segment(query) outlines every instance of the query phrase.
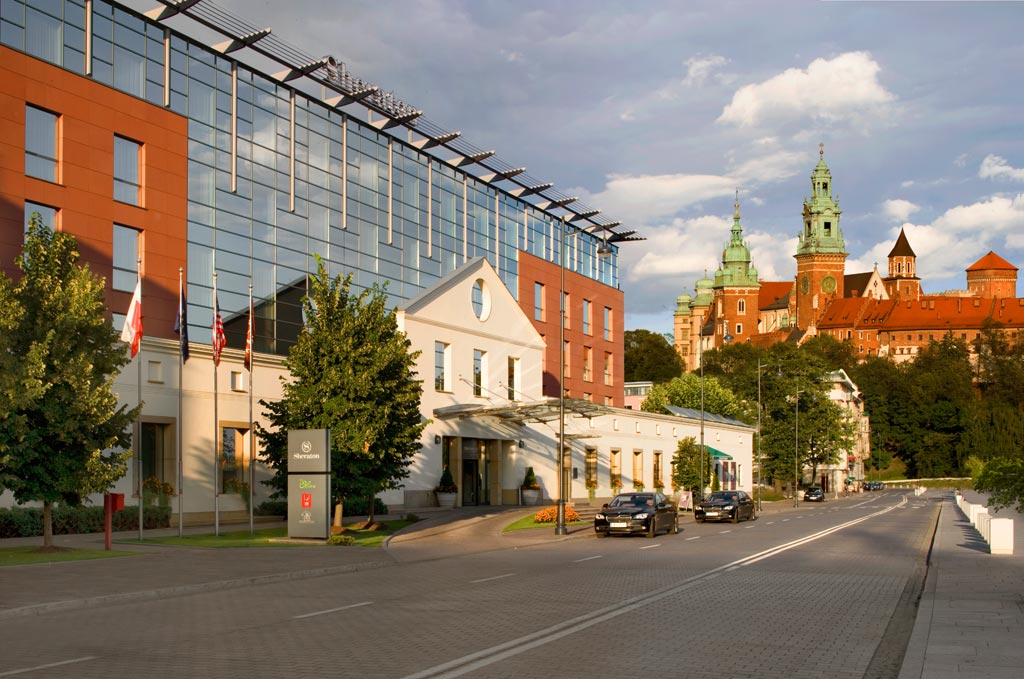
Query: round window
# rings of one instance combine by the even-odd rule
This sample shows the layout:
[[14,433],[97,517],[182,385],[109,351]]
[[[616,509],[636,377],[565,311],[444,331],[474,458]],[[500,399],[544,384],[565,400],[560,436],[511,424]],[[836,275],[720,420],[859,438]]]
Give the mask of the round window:
[[482,321],[486,320],[490,312],[491,303],[489,291],[485,283],[482,279],[478,279],[473,283],[472,294],[472,305],[474,314],[478,319]]

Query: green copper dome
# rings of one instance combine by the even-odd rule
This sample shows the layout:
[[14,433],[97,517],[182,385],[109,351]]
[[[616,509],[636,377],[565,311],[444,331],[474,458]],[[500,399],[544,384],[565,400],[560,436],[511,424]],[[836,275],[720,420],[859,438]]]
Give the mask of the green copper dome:
[[757,270],[750,264],[751,258],[749,247],[743,242],[737,190],[736,200],[734,204],[734,223],[731,230],[731,237],[722,254],[722,264],[715,274],[714,287],[759,287]]
[[805,197],[803,208],[803,228],[800,233],[796,256],[822,253],[847,255],[843,235],[839,223],[841,213],[837,197],[833,193],[832,179],[830,170],[823,160],[823,143],[819,147],[819,161],[811,175],[812,192],[809,199]]

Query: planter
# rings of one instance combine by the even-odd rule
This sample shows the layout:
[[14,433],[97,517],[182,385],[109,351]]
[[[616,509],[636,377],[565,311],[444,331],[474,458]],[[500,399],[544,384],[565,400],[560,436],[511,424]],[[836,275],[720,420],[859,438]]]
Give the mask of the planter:
[[523,505],[532,506],[538,503],[540,490],[536,489],[521,489]]
[[444,508],[454,508],[457,497],[457,492],[437,492],[435,493],[439,507]]

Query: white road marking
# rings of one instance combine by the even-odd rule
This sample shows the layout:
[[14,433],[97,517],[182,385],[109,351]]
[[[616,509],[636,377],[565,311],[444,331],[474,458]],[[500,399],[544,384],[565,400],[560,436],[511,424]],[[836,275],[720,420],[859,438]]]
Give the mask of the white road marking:
[[699,539],[703,536],[692,536],[694,537],[684,538],[688,541],[693,540]]
[[507,573],[500,575],[469,581],[474,584],[485,582],[511,577],[515,575],[515,573]]
[[332,613],[340,611],[365,606],[374,603],[370,601],[367,601],[326,610],[320,611],[294,616],[293,619],[301,619]]
[[719,534],[723,534],[733,532],[730,530],[722,530],[724,531],[719,531]]
[[661,545],[659,542],[658,544],[650,545],[640,548],[642,550],[650,549],[660,547]]
[[0,677],[10,676],[37,671],[50,668],[88,661],[96,658],[96,656],[87,656],[79,658],[56,662],[33,667],[0,672]]
[[602,555],[595,555],[597,556],[593,556],[575,560],[573,563],[578,563],[596,559],[604,558],[603,557]]
[[635,596],[520,637],[452,660],[407,676],[403,679],[453,679],[521,654],[574,634],[665,598],[673,596],[736,568],[752,564],[882,515],[907,503],[905,497],[901,503],[868,515],[734,561],[647,593]]

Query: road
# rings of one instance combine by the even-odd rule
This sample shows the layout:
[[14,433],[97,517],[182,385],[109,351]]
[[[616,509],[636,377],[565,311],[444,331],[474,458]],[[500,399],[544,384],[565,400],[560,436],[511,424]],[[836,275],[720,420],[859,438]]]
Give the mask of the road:
[[673,677],[832,677],[896,677],[913,621],[914,606],[937,513],[935,499],[888,491],[763,515],[753,522],[698,525],[686,519],[679,535],[597,539],[587,532],[566,540],[527,546],[499,538],[438,550],[438,540],[393,540],[394,566],[358,572],[0,621],[0,677],[140,677],[375,677],[403,679],[454,677],[520,678],[650,676]]

